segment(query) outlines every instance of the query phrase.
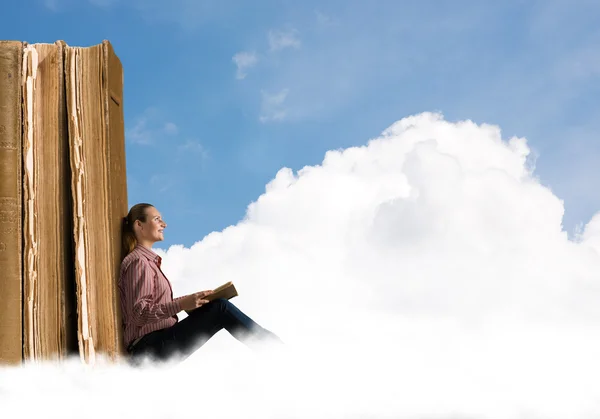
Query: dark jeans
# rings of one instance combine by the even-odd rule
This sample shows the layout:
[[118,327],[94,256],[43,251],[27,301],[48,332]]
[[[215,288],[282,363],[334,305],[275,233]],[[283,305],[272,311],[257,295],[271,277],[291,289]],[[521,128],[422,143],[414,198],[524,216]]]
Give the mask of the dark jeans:
[[224,299],[217,299],[190,312],[188,316],[171,327],[149,333],[133,346],[130,353],[135,364],[140,358],[149,357],[155,360],[167,361],[177,357],[186,358],[203,345],[215,334],[224,328],[237,339],[251,346],[252,342],[258,342],[266,339],[281,343],[280,339],[271,332],[260,326],[228,300]]

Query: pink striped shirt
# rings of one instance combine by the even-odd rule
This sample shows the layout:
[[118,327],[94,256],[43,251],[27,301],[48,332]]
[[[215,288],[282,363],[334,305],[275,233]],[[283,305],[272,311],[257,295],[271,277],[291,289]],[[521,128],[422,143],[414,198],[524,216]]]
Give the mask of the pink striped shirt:
[[151,332],[172,326],[178,322],[176,314],[182,310],[179,301],[182,297],[174,299],[171,284],[160,268],[161,258],[148,248],[139,245],[125,257],[121,264],[119,283],[120,296],[124,331],[124,343],[126,347],[139,338]]

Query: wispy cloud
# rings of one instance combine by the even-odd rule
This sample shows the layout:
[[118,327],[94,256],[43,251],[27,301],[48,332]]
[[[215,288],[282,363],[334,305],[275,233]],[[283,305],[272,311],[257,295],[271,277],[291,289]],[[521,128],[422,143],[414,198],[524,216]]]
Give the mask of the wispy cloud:
[[141,115],[136,118],[132,127],[126,130],[126,139],[133,143],[141,145],[149,145],[154,143],[160,138],[164,136],[173,136],[178,134],[179,130],[178,126],[174,123],[169,121],[165,121],[156,108],[149,108]]
[[88,0],[90,4],[103,8],[106,8],[111,6],[119,1],[120,0]]
[[60,0],[43,0],[43,5],[48,9],[52,11],[56,11],[60,8],[59,7]]
[[[79,5],[79,3],[74,0],[42,0],[42,4],[48,9],[54,12],[57,12],[69,8],[75,4]],[[114,5],[121,0],[86,0],[90,5],[101,8],[108,8]]]
[[245,7],[237,2],[232,2],[216,0],[174,0],[167,2],[163,0],[130,0],[125,3],[132,8],[148,23],[153,24],[158,23],[175,24],[182,30],[188,33],[192,33],[197,29],[208,22],[217,22],[229,19],[233,16],[243,11],[239,10]]
[[171,122],[167,122],[164,126],[164,132],[170,135],[176,135],[179,131],[177,125]]
[[325,14],[318,10],[316,10],[315,13],[317,24],[324,27],[328,27],[337,25],[338,23],[335,19],[330,16]]
[[254,66],[258,63],[258,58],[256,53],[243,51],[244,52],[239,52],[232,57],[232,61],[234,62],[237,67],[236,78],[240,80],[246,78],[246,71],[250,68]]
[[272,94],[264,91],[261,91],[262,97],[260,121],[262,122],[279,121],[284,120],[287,114],[284,107],[284,103],[289,93],[289,89],[285,88],[276,93]]
[[204,146],[202,143],[196,140],[188,140],[182,144],[178,147],[178,151],[183,152],[187,154],[195,154],[200,156],[201,160],[206,160],[209,156],[208,150]]
[[591,78],[600,76],[600,58],[594,45],[585,45],[568,52],[565,57],[556,64],[556,70],[554,74],[558,80],[562,80],[565,84],[569,84],[575,81],[589,81]]
[[156,189],[160,192],[164,192],[168,190],[175,185],[175,179],[173,175],[167,174],[156,174],[151,176],[150,181],[149,180],[151,186]]
[[272,30],[268,32],[268,39],[271,52],[281,50],[287,48],[298,48],[301,46],[301,42],[299,38],[298,31],[293,29],[285,31],[274,31]]

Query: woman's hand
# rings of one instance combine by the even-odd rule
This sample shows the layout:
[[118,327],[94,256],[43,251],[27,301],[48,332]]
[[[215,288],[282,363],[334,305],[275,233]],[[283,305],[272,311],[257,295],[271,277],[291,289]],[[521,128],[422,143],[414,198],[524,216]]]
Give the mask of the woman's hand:
[[188,295],[182,298],[180,301],[181,308],[187,312],[195,309],[203,305],[208,303],[209,301],[203,299],[214,292],[211,290],[207,290]]

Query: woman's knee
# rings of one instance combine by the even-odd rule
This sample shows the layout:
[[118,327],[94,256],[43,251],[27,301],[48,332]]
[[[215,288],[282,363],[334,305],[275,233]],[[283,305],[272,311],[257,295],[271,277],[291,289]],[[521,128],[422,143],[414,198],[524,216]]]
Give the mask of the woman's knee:
[[211,305],[216,309],[220,311],[226,311],[229,307],[231,305],[230,301],[224,298],[219,298],[214,300],[209,303]]
[[188,313],[189,316],[199,317],[198,316],[202,317],[208,313],[212,313],[216,314],[225,312],[228,308],[231,303],[228,300],[221,298],[210,301],[209,303],[208,303]]

